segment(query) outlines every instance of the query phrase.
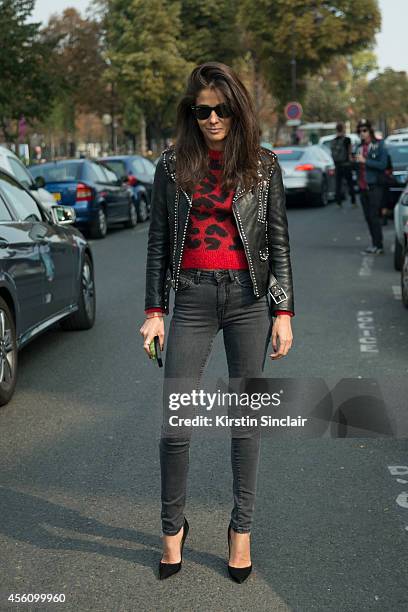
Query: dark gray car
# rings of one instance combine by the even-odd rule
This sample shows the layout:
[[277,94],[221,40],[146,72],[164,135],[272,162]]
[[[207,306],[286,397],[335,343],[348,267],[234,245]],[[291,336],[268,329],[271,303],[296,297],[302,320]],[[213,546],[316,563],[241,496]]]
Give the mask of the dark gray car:
[[58,321],[64,329],[88,329],[93,326],[95,318],[95,295],[92,252],[82,233],[70,225],[76,218],[72,208],[57,206],[50,210],[43,209],[26,189],[8,173],[0,171],[0,405],[7,403],[13,394],[17,373],[17,354],[20,349],[39,334]]

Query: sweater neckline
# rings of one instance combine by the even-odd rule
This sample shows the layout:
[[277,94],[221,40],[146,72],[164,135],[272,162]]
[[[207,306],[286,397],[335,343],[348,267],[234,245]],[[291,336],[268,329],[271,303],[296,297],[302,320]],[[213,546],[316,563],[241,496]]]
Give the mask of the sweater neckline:
[[210,158],[213,159],[221,159],[223,155],[223,151],[221,150],[222,151],[212,149],[208,149],[208,153]]

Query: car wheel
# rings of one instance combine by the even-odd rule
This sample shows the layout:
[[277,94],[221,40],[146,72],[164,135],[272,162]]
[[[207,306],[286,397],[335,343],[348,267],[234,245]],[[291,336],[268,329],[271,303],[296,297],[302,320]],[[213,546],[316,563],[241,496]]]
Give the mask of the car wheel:
[[136,226],[138,222],[138,215],[135,203],[132,198],[129,203],[129,219],[124,223],[125,227],[130,228],[132,228]]
[[403,262],[403,247],[400,243],[397,237],[395,235],[394,258],[394,269],[398,271],[401,271]]
[[100,206],[98,213],[98,215],[91,226],[90,230],[90,234],[91,238],[105,238],[107,231],[107,218],[104,209]]
[[0,300],[0,405],[4,405],[9,402],[14,392],[17,376],[17,348],[15,326],[13,317],[7,304],[1,297]]
[[60,322],[62,328],[69,331],[90,329],[94,324],[95,320],[96,302],[94,275],[92,262],[89,255],[85,254],[82,268],[80,281],[78,310],[74,313]]
[[402,302],[407,309],[408,307],[408,246],[406,246],[405,249],[402,262],[401,277]]
[[149,214],[148,207],[146,200],[143,198],[141,198],[138,208],[138,218],[139,222],[145,222],[148,218]]
[[316,199],[316,205],[321,206],[327,206],[328,204],[329,198],[328,183],[326,177],[323,177],[321,186],[321,190]]

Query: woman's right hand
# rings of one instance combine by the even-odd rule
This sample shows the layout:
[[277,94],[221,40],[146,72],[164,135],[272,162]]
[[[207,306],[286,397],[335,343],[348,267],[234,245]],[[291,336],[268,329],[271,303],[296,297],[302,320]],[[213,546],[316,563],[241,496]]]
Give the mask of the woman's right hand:
[[155,316],[153,317],[146,317],[145,321],[141,327],[139,332],[144,336],[144,341],[143,348],[147,353],[150,359],[151,358],[150,351],[150,344],[153,339],[156,335],[159,337],[160,349],[163,350],[164,346],[164,316]]

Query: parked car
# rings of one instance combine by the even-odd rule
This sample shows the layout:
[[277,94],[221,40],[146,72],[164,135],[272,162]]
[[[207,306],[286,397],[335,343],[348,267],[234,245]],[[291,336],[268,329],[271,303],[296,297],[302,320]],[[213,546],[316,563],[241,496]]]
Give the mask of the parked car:
[[129,185],[132,191],[133,200],[137,208],[138,221],[145,222],[149,217],[152,189],[156,167],[152,161],[139,155],[124,155],[118,156],[103,157],[100,161],[111,169]]
[[407,144],[388,144],[386,148],[391,160],[392,168],[389,179],[387,182],[388,190],[388,208],[393,209],[404,190],[408,180],[408,141]]
[[[329,152],[331,151],[330,146],[331,142],[336,136],[336,134],[331,134],[320,137],[318,144],[325,147]],[[354,133],[350,133],[345,135],[351,140],[352,152],[354,153],[356,149],[361,142],[359,135]]]
[[97,162],[85,159],[73,159],[45,163],[29,167],[34,176],[38,186],[46,186],[58,204],[72,206],[75,210],[77,227],[94,238],[105,238],[109,226],[118,223],[124,223],[126,227],[134,227],[137,223],[137,211],[131,193],[127,185],[118,179],[117,175],[101,164]]
[[392,134],[387,137],[386,136],[385,143],[387,146],[393,144],[408,144],[408,130],[407,132],[403,132],[396,134]]
[[32,175],[26,167],[12,151],[3,146],[0,146],[0,168],[6,171],[12,175],[30,191],[39,204],[43,204],[48,208],[55,205],[55,201],[52,195],[48,191],[41,187],[38,187]]
[[16,383],[18,351],[30,341],[57,322],[66,330],[84,330],[92,327],[95,319],[95,291],[92,253],[89,245],[80,231],[72,226],[76,212],[71,208],[54,204],[52,208],[52,221],[26,188],[7,172],[0,170],[0,405],[7,403],[12,397]]
[[329,200],[335,198],[335,168],[333,160],[330,154],[321,145],[312,145],[310,146],[303,146],[281,147],[272,149],[277,155],[283,171],[283,181],[287,196],[302,196],[306,201],[317,205],[324,206],[328,204]]
[[394,248],[394,267],[397,271],[401,271],[403,263],[404,253],[406,245],[406,233],[408,225],[408,187],[406,187],[395,207],[394,212],[395,239]]
[[401,273],[401,283],[402,301],[404,306],[408,309],[408,224],[404,227],[405,237],[405,245],[402,262]]

